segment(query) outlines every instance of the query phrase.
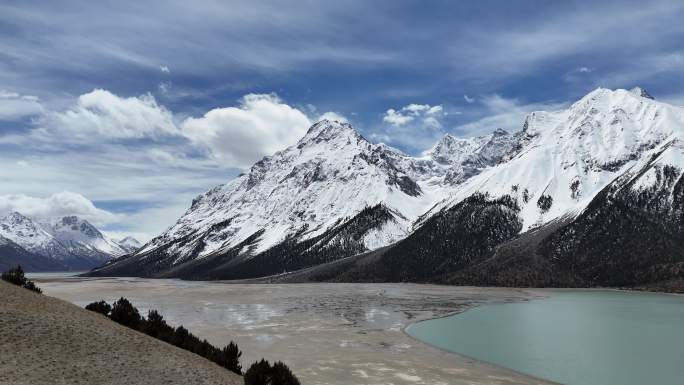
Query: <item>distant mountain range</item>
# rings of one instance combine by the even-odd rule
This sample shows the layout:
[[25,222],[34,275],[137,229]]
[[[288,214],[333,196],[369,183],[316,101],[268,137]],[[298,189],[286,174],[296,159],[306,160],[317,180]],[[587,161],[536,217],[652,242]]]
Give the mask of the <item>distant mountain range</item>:
[[119,257],[127,253],[134,252],[141,244],[130,236],[120,242],[116,242],[105,235],[87,221],[74,216],[66,216],[55,220],[41,221],[27,217],[17,212],[13,212],[0,219],[0,270],[19,264],[27,270],[32,271],[85,270],[98,266],[115,257]]
[[483,137],[462,139],[447,135],[422,156],[412,157],[383,144],[371,144],[348,124],[325,120],[313,125],[297,144],[257,162],[246,173],[197,197],[175,225],[137,250],[89,273],[93,275],[125,275],[198,279],[242,279],[278,275],[278,279],[300,280],[441,282],[459,284],[534,286],[586,286],[681,285],[684,268],[684,182],[681,175],[684,164],[684,108],[656,101],[642,89],[614,90],[599,88],[562,111],[530,113],[520,131],[512,134],[499,129]]

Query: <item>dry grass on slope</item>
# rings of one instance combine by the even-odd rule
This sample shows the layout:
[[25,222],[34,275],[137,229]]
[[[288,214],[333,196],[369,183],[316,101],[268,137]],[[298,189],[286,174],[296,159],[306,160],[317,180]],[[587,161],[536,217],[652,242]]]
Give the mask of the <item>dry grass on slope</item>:
[[79,384],[176,384],[180,385],[203,384],[215,384],[236,385],[244,383],[241,377],[199,356],[120,325],[99,314],[85,310],[64,301],[43,295],[0,281],[0,384],[23,385],[62,384],[66,385]]

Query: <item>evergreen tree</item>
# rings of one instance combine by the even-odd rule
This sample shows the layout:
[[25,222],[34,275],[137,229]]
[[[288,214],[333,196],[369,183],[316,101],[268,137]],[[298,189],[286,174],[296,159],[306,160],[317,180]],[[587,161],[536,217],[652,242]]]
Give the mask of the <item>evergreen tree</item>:
[[148,313],[147,321],[145,322],[145,326],[143,331],[147,334],[151,336],[165,341],[170,342],[174,332],[173,328],[167,324],[162,315],[156,310],[150,310]]
[[143,320],[139,313],[138,309],[133,306],[127,299],[121,297],[118,301],[114,302],[111,311],[110,318],[114,321],[123,325],[134,329],[138,329],[141,324]]
[[262,359],[261,361],[253,363],[245,373],[244,378],[245,385],[301,385],[297,378],[285,364],[281,362],[276,362],[272,367],[267,360]]
[[19,264],[16,268],[12,268],[7,271],[2,273],[1,278],[3,280],[18,286],[22,287],[40,294],[43,291],[39,288],[31,281],[26,278],[23,270]]
[[102,300],[101,301],[89,303],[84,309],[92,311],[108,316],[112,308],[108,303]]
[[225,357],[225,361],[221,365],[237,374],[242,374],[242,367],[239,361],[242,354],[237,345],[232,340],[228,345],[223,348],[222,352],[222,356]]
[[298,379],[284,363],[277,361],[273,366],[271,370],[271,374],[272,378],[271,383],[274,385],[301,385]]

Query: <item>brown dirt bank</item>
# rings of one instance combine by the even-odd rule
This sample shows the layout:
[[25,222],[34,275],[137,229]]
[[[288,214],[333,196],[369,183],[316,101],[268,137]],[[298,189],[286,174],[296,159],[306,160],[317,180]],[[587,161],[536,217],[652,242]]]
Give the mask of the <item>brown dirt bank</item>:
[[96,313],[90,312],[62,300],[33,293],[25,289],[0,281],[0,379],[0,384],[24,385],[58,384],[177,384],[181,385],[198,384],[242,384],[242,378],[201,357],[117,324]]

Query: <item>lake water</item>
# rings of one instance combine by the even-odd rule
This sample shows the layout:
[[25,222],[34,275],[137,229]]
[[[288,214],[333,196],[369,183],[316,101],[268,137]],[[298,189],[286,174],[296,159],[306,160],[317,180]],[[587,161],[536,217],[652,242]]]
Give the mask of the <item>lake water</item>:
[[434,346],[506,367],[538,377],[566,384],[619,385],[654,384],[684,384],[684,297],[672,295],[607,291],[552,291],[549,298],[520,303],[484,305],[450,317],[420,322],[408,328],[409,334]]

